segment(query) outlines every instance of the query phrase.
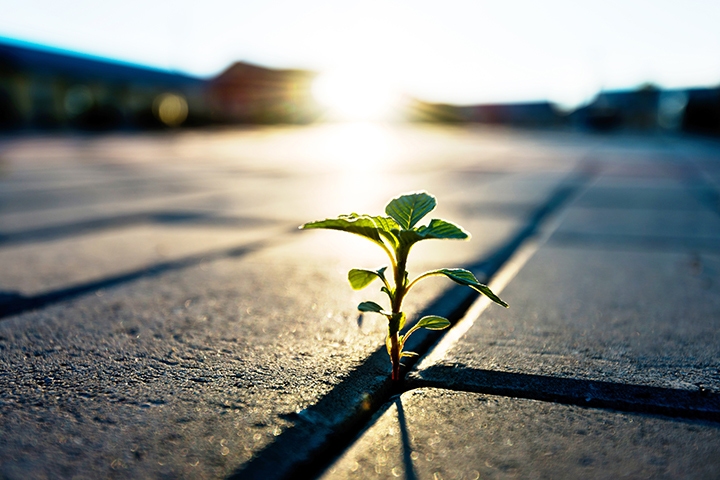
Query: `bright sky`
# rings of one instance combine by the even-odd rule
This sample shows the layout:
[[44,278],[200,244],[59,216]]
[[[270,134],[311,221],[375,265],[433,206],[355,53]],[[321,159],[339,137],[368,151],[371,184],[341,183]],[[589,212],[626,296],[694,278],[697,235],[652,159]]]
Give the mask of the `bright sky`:
[[593,95],[600,89],[630,88],[648,81],[667,88],[720,85],[720,0],[493,0],[372,0],[352,1],[322,0],[0,0],[0,36],[204,76],[216,74],[236,59],[268,66],[358,74],[399,91],[430,101],[466,104],[471,103],[548,99],[571,104]]

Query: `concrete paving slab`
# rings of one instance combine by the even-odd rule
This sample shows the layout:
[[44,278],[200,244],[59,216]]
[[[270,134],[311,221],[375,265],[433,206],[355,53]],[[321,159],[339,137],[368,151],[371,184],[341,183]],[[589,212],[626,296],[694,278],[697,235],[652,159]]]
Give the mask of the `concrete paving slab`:
[[151,199],[140,199],[128,198],[113,202],[91,202],[64,207],[53,204],[39,205],[32,210],[16,211],[6,208],[0,209],[0,242],[5,243],[16,243],[24,241],[41,241],[47,236],[53,238],[52,229],[73,230],[83,232],[101,227],[107,228],[117,225],[121,227],[129,224],[148,223],[158,219],[187,216],[199,216],[220,211],[225,204],[222,192],[214,191],[173,195]]
[[0,247],[0,264],[4,265],[0,282],[0,291],[11,292],[25,296],[39,295],[50,291],[90,282],[100,282],[129,272],[152,268],[157,264],[181,260],[189,256],[207,255],[286,234],[292,226],[257,225],[247,222],[247,227],[198,226],[194,227],[172,226],[139,226],[98,232],[91,235],[76,235],[51,242],[33,243]]
[[417,389],[399,396],[341,458],[334,463],[322,477],[327,480],[346,478],[381,479],[392,478],[421,479],[542,478],[555,479],[674,478],[716,478],[720,473],[720,424],[714,423],[586,408],[531,400],[434,389]]
[[583,248],[552,247],[549,243],[537,252],[501,294],[512,307],[506,311],[487,309],[456,344],[448,346],[432,363],[422,362],[418,378],[453,384],[452,369],[490,370],[567,378],[586,379],[691,390],[720,391],[720,292],[716,287],[720,270],[720,259],[717,255],[648,251],[591,250]]
[[115,475],[126,477],[225,477],[261,450],[291,425],[318,425],[326,432],[352,414],[366,391],[374,391],[387,377],[387,359],[380,357],[365,368],[371,370],[344,399],[344,403],[328,409],[328,418],[307,418],[297,414],[318,401],[368,359],[382,341],[385,329],[380,317],[363,319],[362,325],[344,286],[337,283],[321,265],[308,265],[291,259],[304,255],[293,248],[277,249],[262,258],[248,254],[174,271],[64,303],[0,321],[0,465],[2,477],[52,477],[57,471],[68,477],[102,478]]
[[562,223],[554,234],[552,241],[559,244],[606,246],[614,248],[660,248],[665,250],[718,251],[720,247],[720,217],[716,208],[708,201],[707,188],[702,182],[688,181],[683,175],[654,177],[653,173],[662,172],[663,164],[648,166],[641,176],[629,176],[605,171],[592,185],[575,200],[565,213]]
[[614,177],[606,175],[597,180],[594,185],[574,202],[574,206],[589,208],[647,209],[659,209],[687,211],[708,209],[701,199],[702,188],[698,186],[693,188],[683,184],[677,178],[661,179]]
[[578,162],[569,161],[566,166],[568,170],[545,172],[495,172],[464,170],[448,172],[445,184],[452,187],[442,196],[444,203],[451,203],[457,206],[464,216],[477,217],[526,218],[549,198],[560,183],[566,180],[573,168],[577,168]]
[[717,318],[720,306],[716,288],[719,217],[707,200],[705,186],[690,181],[679,170],[648,161],[601,165],[602,175],[564,212],[560,226],[502,295],[512,306],[507,318],[498,318],[498,312],[486,311],[469,331],[455,343],[447,339],[410,376],[411,384],[444,387],[643,412],[652,412],[716,420],[720,419],[720,356]]
[[615,248],[635,248],[648,249],[657,248],[676,251],[699,251],[716,252],[720,251],[720,215],[707,209],[697,209],[686,211],[658,209],[572,208],[565,212],[562,224],[553,234],[551,241],[555,244],[561,244],[607,246]]

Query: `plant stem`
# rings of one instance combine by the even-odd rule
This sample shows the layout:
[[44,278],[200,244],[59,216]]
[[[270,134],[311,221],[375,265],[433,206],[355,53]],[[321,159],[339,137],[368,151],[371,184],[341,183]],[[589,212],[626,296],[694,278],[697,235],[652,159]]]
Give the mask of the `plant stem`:
[[[396,253],[397,263],[393,264],[393,268],[395,288],[395,292],[392,304],[392,314],[399,319],[401,314],[403,300],[406,293],[406,267],[409,250],[405,248],[399,248]],[[391,349],[390,353],[392,365],[392,372],[391,379],[394,381],[400,381],[400,369],[401,347],[399,340],[399,320],[390,323],[389,330]]]
[[400,349],[399,344],[398,333],[396,332],[391,335],[391,354],[392,370],[391,381],[400,381]]

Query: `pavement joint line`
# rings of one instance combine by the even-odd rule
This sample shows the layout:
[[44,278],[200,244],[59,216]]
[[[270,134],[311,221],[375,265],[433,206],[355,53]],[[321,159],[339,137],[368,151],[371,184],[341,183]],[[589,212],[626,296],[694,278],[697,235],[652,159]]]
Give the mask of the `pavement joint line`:
[[[296,424],[283,432],[268,446],[227,478],[231,480],[282,478],[317,478],[353,443],[359,434],[372,424],[379,411],[395,397],[405,392],[405,384],[394,385],[387,375],[377,382],[372,392],[357,392],[352,389],[374,364],[387,365],[386,350],[384,345],[373,352],[358,369],[352,372],[319,401],[291,418]],[[594,164],[583,162],[571,173],[528,218],[527,223],[503,246],[469,268],[481,272],[487,281],[497,276],[496,282],[508,282],[536,249],[536,244],[547,239],[552,231],[559,225],[561,209],[596,177],[597,169]],[[448,289],[423,310],[430,312],[451,308],[448,318],[454,325],[442,332],[419,330],[408,343],[408,349],[421,354],[416,358],[409,358],[401,371],[404,379],[417,360],[422,360],[438,341],[454,329],[459,320],[477,303],[477,295],[459,286],[455,286]],[[355,396],[357,404],[354,410],[344,418],[332,420],[329,412],[339,402],[348,403],[347,389]],[[298,445],[305,445],[305,458],[292,460],[286,454],[292,445],[296,450]],[[548,227],[546,233],[539,230],[545,223]],[[512,261],[519,254],[517,262]]]
[[663,236],[651,235],[621,234],[592,233],[565,231],[555,232],[549,243],[560,245],[581,245],[589,247],[621,247],[630,249],[646,251],[650,249],[662,251],[685,251],[689,249],[714,252],[720,251],[720,238],[702,237]]
[[183,211],[156,211],[150,212],[128,214],[109,217],[94,218],[75,222],[11,232],[0,232],[0,247],[12,245],[36,243],[89,234],[98,231],[124,228],[137,225],[158,224],[176,224],[233,226],[253,224],[267,224],[276,222],[265,219],[250,217],[222,217],[210,215],[203,212]]
[[68,301],[83,295],[142,279],[155,277],[170,271],[185,269],[207,262],[230,258],[239,258],[290,238],[297,233],[296,227],[285,231],[284,235],[274,236],[238,246],[184,257],[179,259],[162,262],[143,268],[101,279],[31,296],[15,295],[2,295],[8,299],[0,304],[0,321],[33,310],[37,310],[58,303]]
[[423,378],[423,372],[413,372],[408,381],[407,391],[419,388],[438,388],[460,392],[479,393],[536,400],[584,407],[610,409],[618,411],[649,414],[658,414],[666,416],[720,422],[720,394],[706,390],[701,387],[696,391],[591,380],[468,368],[458,365],[433,365],[424,370],[434,376],[435,372],[452,371],[453,377],[461,379],[450,382]]

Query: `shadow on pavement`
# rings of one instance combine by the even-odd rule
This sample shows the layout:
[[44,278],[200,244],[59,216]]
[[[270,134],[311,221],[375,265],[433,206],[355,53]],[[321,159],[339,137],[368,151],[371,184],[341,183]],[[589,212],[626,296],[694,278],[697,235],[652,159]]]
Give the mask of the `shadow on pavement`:
[[403,461],[405,472],[405,480],[417,480],[417,476],[415,472],[411,456],[412,450],[403,407],[401,397],[398,397],[395,402],[396,406],[403,453]]
[[410,377],[411,388],[430,387],[556,402],[594,408],[606,408],[623,411],[666,415],[670,416],[720,421],[720,394],[706,390],[700,386],[696,391],[588,380],[485,370],[469,368],[459,365],[435,365]]
[[0,233],[0,246],[24,243],[48,241],[92,233],[98,231],[116,229],[145,224],[186,224],[200,226],[213,226],[242,227],[264,225],[277,222],[272,220],[248,217],[219,217],[200,212],[164,211],[157,211],[90,219],[81,221],[8,233]]
[[[28,311],[46,307],[53,304],[70,300],[76,297],[93,292],[131,282],[144,278],[156,277],[170,271],[185,269],[207,262],[230,258],[238,258],[267,247],[270,243],[280,241],[277,237],[270,240],[263,240],[240,246],[198,254],[175,260],[157,263],[148,267],[57,290],[52,291],[33,296],[23,296],[14,292],[0,292],[0,320],[15,315]],[[295,234],[297,229],[292,229],[287,232]],[[279,238],[287,238],[285,235]]]

